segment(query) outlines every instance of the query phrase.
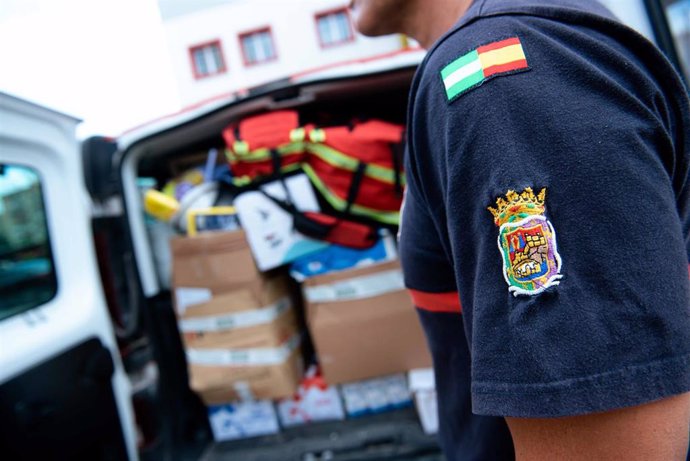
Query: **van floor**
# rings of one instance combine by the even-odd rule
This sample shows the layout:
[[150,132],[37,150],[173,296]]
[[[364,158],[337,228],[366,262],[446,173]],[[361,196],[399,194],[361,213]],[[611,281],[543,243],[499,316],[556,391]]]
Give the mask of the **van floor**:
[[342,421],[312,424],[283,430],[280,434],[251,439],[213,444],[204,452],[199,461],[223,461],[230,460],[253,461],[372,461],[385,460],[408,461],[444,461],[435,436],[424,435],[414,408],[407,409]]

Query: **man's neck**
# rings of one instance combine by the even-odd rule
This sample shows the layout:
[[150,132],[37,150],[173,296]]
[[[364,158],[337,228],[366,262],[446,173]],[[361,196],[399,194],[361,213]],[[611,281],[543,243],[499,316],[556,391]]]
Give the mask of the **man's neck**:
[[414,6],[415,10],[414,14],[408,15],[409,19],[404,27],[406,34],[410,36],[420,43],[423,48],[428,49],[446,32],[454,25],[467,10],[471,4],[473,0],[418,0]]

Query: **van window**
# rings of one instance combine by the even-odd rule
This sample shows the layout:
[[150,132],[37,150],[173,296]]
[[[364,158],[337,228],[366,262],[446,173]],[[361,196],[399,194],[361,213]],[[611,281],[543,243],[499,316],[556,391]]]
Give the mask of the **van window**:
[[663,5],[666,12],[670,28],[673,35],[678,53],[687,81],[690,82],[690,0],[663,0]]
[[0,164],[0,320],[26,311],[46,303],[54,297],[57,291],[57,282],[51,253],[42,192],[39,176],[33,169],[17,165]]

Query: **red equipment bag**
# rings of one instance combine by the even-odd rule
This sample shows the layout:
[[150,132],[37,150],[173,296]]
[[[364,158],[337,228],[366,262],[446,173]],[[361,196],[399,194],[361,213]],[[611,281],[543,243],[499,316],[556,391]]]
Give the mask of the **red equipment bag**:
[[298,168],[305,158],[305,140],[308,128],[299,127],[299,117],[297,112],[285,110],[268,113],[247,118],[237,123],[232,124],[223,130],[222,134],[226,144],[226,155],[233,175],[237,183],[245,183],[250,182],[262,176],[268,176],[276,173],[272,152],[277,153],[280,160],[280,170],[284,172]]
[[300,127],[298,113],[294,111],[277,111],[247,118],[226,128],[223,132],[226,148],[226,154],[236,186],[242,185],[267,176],[278,176],[284,173],[302,168],[325,200],[337,211],[367,218],[387,224],[398,225],[404,180],[402,168],[402,145],[404,130],[403,126],[378,120],[355,122],[348,126],[316,128],[312,125]]
[[337,210],[356,215],[364,216],[388,224],[399,225],[399,212],[402,200],[404,181],[404,175],[402,169],[402,144],[404,133],[403,126],[376,120],[351,125],[311,130],[306,147],[308,154],[304,168],[314,185],[329,203]]

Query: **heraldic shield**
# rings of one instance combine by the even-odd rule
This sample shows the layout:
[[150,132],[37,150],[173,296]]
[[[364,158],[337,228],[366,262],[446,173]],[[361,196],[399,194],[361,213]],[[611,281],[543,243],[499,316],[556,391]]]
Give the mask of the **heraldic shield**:
[[503,271],[504,277],[509,286],[509,291],[515,295],[535,295],[554,285],[558,285],[562,276],[560,272],[562,263],[558,251],[555,230],[545,216],[545,188],[540,193],[538,197],[534,195],[530,187],[521,194],[510,191],[506,194],[507,201],[502,199],[497,200],[498,209],[489,208],[494,215],[496,224],[500,227],[498,239],[498,245],[503,258]]

